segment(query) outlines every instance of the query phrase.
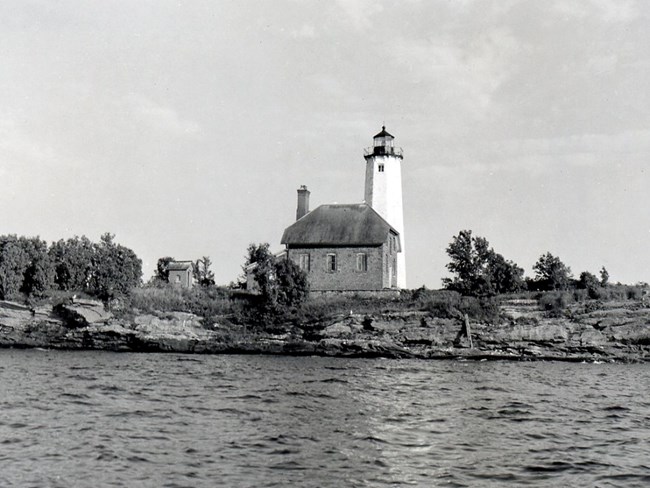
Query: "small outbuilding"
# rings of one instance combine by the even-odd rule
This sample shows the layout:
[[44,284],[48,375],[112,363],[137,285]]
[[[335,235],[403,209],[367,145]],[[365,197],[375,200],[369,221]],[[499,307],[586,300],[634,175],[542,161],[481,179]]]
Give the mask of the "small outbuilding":
[[168,282],[173,285],[184,288],[192,288],[194,284],[194,263],[191,261],[171,261],[167,268],[169,273]]

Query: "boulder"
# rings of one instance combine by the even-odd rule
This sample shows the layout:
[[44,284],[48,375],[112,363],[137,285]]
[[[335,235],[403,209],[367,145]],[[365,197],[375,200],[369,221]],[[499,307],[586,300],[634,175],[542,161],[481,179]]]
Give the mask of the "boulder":
[[54,312],[65,321],[66,325],[71,328],[84,327],[95,324],[106,323],[112,316],[111,312],[106,311],[102,302],[92,300],[78,299],[76,300],[60,304],[54,307]]
[[340,322],[331,325],[325,328],[322,332],[323,337],[330,338],[348,336],[352,335],[352,329],[350,325],[346,325]]

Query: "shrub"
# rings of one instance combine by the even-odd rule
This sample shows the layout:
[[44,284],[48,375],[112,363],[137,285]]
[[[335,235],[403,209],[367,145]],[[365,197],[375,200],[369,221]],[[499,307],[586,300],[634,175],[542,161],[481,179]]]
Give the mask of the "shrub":
[[632,300],[639,300],[641,299],[643,295],[642,291],[639,287],[631,286],[627,288],[626,293],[627,299]]
[[591,273],[584,271],[580,275],[577,285],[578,289],[587,290],[588,297],[592,299],[596,299],[600,296],[599,292],[601,288],[601,284],[597,277]]
[[565,316],[566,309],[570,304],[575,302],[575,295],[576,294],[564,291],[559,291],[555,292],[551,292],[545,293],[539,296],[538,301],[539,305],[546,311],[550,317],[561,317]]

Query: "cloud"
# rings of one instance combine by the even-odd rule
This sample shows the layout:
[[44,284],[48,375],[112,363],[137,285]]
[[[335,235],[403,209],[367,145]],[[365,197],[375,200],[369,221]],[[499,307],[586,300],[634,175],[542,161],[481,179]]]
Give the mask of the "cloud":
[[586,134],[561,137],[517,139],[490,142],[485,149],[486,156],[494,163],[484,165],[486,170],[518,171],[522,170],[537,174],[555,172],[559,168],[577,167],[606,168],[616,165],[642,165],[650,151],[650,130],[636,130],[607,135],[603,134]]
[[197,122],[181,118],[177,112],[170,107],[160,105],[141,95],[130,94],[126,100],[136,118],[150,127],[177,136],[194,136],[201,132],[201,127]]
[[581,0],[577,1],[559,0],[552,4],[553,10],[567,17],[572,17],[580,19],[585,19],[592,16],[596,16],[600,20],[606,22],[628,22],[638,17],[639,15],[638,3],[633,0]]
[[546,138],[529,138],[480,141],[475,143],[469,152],[448,157],[446,162],[426,166],[418,169],[418,178],[427,179],[429,174],[435,174],[437,178],[446,178],[455,175],[469,175],[516,174],[521,173],[535,176],[556,174],[564,169],[589,169],[601,171],[618,171],[622,168],[644,168],[650,150],[650,129],[649,130],[628,131],[610,135],[600,134],[591,134]]
[[312,24],[303,24],[300,29],[294,30],[291,33],[291,37],[298,39],[311,39],[316,38],[316,30]]
[[344,19],[352,25],[355,30],[362,32],[367,30],[373,26],[371,17],[376,14],[381,12],[384,10],[383,6],[374,0],[337,0],[336,3],[340,10],[342,10],[344,15]]
[[394,63],[406,69],[412,83],[418,84],[422,83],[433,87],[431,92],[442,99],[456,99],[471,117],[479,117],[488,110],[492,101],[492,95],[511,74],[510,61],[522,48],[507,29],[498,27],[477,35],[470,41],[454,41],[442,38],[425,39],[401,37],[390,46],[390,52]]
[[49,145],[35,139],[31,137],[14,122],[9,119],[0,120],[0,158],[3,162],[2,173],[3,176],[7,166],[27,166],[42,165],[51,166],[58,162],[59,159],[54,149]]

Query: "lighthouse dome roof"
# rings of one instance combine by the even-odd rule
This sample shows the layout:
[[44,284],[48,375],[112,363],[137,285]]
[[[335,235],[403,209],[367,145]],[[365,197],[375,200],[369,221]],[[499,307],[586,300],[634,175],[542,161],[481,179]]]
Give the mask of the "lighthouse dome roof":
[[394,139],[394,136],[387,132],[385,126],[382,126],[382,131],[374,136],[373,139],[389,137]]

